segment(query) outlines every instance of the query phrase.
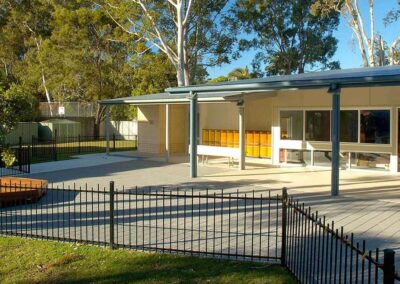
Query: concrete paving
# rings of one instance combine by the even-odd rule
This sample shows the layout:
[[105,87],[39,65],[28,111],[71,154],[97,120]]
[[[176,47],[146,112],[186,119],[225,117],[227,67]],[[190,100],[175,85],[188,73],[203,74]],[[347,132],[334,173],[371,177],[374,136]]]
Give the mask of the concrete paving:
[[238,189],[241,194],[267,195],[270,189],[273,195],[280,193],[282,187],[288,187],[289,194],[298,199],[327,217],[328,222],[335,221],[336,228],[343,226],[346,233],[354,232],[356,240],[367,239],[367,248],[394,248],[397,252],[397,261],[400,268],[400,175],[383,172],[341,171],[340,176],[341,195],[334,198],[330,197],[330,169],[322,168],[287,167],[283,168],[273,167],[267,163],[257,164],[250,160],[247,169],[241,172],[235,168],[229,167],[224,160],[211,160],[208,165],[199,164],[199,178],[193,179],[189,178],[189,166],[187,162],[187,157],[174,157],[167,164],[162,157],[153,157],[137,153],[117,153],[106,158],[104,154],[86,155],[73,160],[34,165],[31,177],[45,178],[57,185],[64,183],[71,185],[75,183],[82,186],[87,182],[91,187],[98,184],[102,187],[108,187],[109,181],[114,180],[118,188],[144,187],[191,188],[202,191],[207,189],[216,190],[223,188],[225,192],[234,192]]

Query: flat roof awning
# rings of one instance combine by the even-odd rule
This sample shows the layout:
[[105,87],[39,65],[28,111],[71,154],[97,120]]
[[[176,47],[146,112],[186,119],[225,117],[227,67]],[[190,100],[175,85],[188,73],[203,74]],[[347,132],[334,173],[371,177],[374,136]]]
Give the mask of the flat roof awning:
[[[189,96],[189,92],[177,94],[162,93],[147,95],[119,98],[99,101],[98,103],[102,105],[139,105],[162,104],[189,104],[190,101]],[[233,102],[242,100],[244,95],[256,94],[260,93],[264,93],[266,91],[248,92],[244,91],[238,92],[228,92],[221,91],[217,92],[205,92],[198,95],[198,102]],[[276,93],[270,92],[264,96],[274,96]]]
[[166,89],[166,91],[172,95],[182,93],[195,92],[199,94],[203,92],[211,92],[230,91],[234,92],[247,91],[245,92],[253,91],[266,90],[273,91],[295,89],[304,89],[327,88],[334,84],[341,88],[356,87],[387,86],[400,85],[400,66],[389,66],[368,68],[364,68],[337,70],[299,74],[276,76],[254,79],[223,82],[212,84],[195,85],[184,87],[179,87]]

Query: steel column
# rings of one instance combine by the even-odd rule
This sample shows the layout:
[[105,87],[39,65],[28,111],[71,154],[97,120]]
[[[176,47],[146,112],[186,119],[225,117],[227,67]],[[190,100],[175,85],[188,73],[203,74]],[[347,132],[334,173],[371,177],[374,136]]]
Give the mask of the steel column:
[[166,104],[165,107],[165,159],[167,163],[169,160],[170,151],[169,136],[170,129],[169,122],[169,118],[170,108],[169,104]]
[[197,102],[197,94],[192,92],[190,92],[190,97],[189,95],[190,103],[190,172],[191,178],[196,178],[197,176]]
[[106,106],[105,109],[105,127],[106,145],[106,154],[109,155],[110,151],[110,130],[109,132],[110,124],[110,119],[109,106]]
[[239,166],[240,170],[245,170],[245,129],[244,102],[240,102],[238,103],[239,111],[239,145],[240,151]]
[[331,125],[331,129],[332,151],[332,159],[331,180],[331,196],[339,196],[339,180],[340,158],[340,88],[336,85],[332,85],[329,90],[332,95],[332,102]]

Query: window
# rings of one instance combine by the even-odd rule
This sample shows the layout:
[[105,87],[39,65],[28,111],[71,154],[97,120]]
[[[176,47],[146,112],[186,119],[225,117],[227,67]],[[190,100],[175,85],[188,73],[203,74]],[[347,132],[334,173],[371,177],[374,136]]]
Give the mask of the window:
[[358,142],[358,111],[356,110],[345,110],[340,112],[340,138],[341,142]]
[[360,142],[363,143],[386,144],[390,143],[390,110],[360,110]]
[[281,111],[280,114],[281,137],[281,139],[294,140],[303,140],[303,111]]
[[330,141],[330,111],[306,111],[306,140],[313,141]]
[[[331,167],[332,163],[332,152],[330,151],[320,151],[318,150],[313,152],[314,156],[313,155],[314,161],[314,166],[327,167]],[[349,153],[347,152],[341,152],[340,154],[340,158],[339,162],[342,169],[346,169],[349,159]]]
[[311,165],[311,151],[305,150],[282,149],[280,149],[280,150],[280,162],[290,163],[299,164]]
[[368,153],[351,153],[351,167],[354,168],[367,169],[382,170],[386,170],[386,171],[390,170],[390,154]]

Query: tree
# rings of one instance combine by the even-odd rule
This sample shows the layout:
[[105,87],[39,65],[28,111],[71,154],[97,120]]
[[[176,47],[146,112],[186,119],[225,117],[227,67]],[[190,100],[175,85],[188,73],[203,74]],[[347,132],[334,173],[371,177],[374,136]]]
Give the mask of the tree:
[[[400,34],[392,43],[389,48],[389,53],[388,55],[390,64],[392,65],[396,64],[400,64]],[[399,8],[391,10],[384,19],[384,24],[387,26],[396,22],[399,21],[400,17],[400,7]],[[398,5],[400,6],[400,0],[398,0]]]
[[259,76],[256,72],[250,72],[247,66],[243,68],[235,68],[230,71],[227,76],[220,76],[207,81],[207,83],[215,83],[229,81],[243,80],[247,79],[256,78]]
[[[369,15],[368,19],[363,16],[359,7],[358,0],[317,0],[312,7],[313,13],[324,14],[334,11],[338,12],[352,30],[357,39],[358,47],[362,57],[364,67],[372,67],[386,64],[386,60],[382,60],[382,53],[384,53],[384,40],[381,36],[376,34],[375,27],[374,0],[368,0]],[[400,35],[390,45],[390,51],[388,55],[390,64],[395,64],[395,48],[400,42]],[[397,18],[397,14],[394,12],[393,14],[389,14],[388,17],[389,21]],[[366,23],[368,23],[370,28],[368,32],[366,29]]]
[[252,48],[260,50],[255,57],[253,65],[258,69],[261,62],[266,64],[265,72],[269,75],[281,74],[304,73],[307,67],[314,68],[317,66],[321,68],[339,68],[339,63],[331,60],[337,48],[337,41],[333,35],[333,31],[337,28],[339,21],[339,17],[336,11],[332,11],[328,14],[312,14],[310,9],[315,0],[290,0],[286,1],[274,0],[238,0],[232,10],[234,17],[231,23],[234,30],[241,29],[250,36],[255,35],[249,39],[242,39],[239,44],[240,50],[246,50]]
[[163,92],[167,88],[177,86],[176,71],[173,65],[168,60],[164,53],[148,51],[142,55],[132,57],[129,63],[132,69],[132,95],[135,96],[146,94],[158,93]]
[[[0,17],[3,21],[0,20],[0,42],[4,48],[3,52],[0,52],[0,60],[3,64],[6,75],[9,78],[18,77],[18,72],[22,73],[26,71],[20,67],[16,60],[28,55],[33,58],[40,52],[43,42],[51,35],[51,28],[50,24],[51,20],[52,6],[49,1],[41,0],[14,0],[8,1],[4,0],[0,0],[0,6],[3,8]],[[46,77],[41,60],[36,60],[37,74],[37,83],[40,83],[48,103],[52,100],[47,86]]]
[[229,81],[229,78],[225,76],[221,76],[214,78],[207,81],[207,83],[216,83]]
[[[53,96],[58,102],[73,101],[98,102],[98,100],[128,96],[131,90],[131,70],[127,64],[131,47],[124,42],[126,36],[114,22],[100,9],[94,9],[91,3],[76,1],[69,1],[68,3],[54,4],[52,18],[52,29],[51,36],[43,42],[42,47],[37,57],[27,58],[25,65],[28,74],[36,74],[37,61],[43,62],[43,70],[47,75],[47,84],[52,91]],[[105,119],[105,107],[98,104],[95,119],[94,135],[98,137],[100,124]]]
[[165,54],[176,70],[177,82],[178,86],[189,85],[193,80],[196,74],[206,74],[197,69],[205,70],[203,64],[207,57],[207,64],[212,65],[228,62],[232,44],[232,39],[227,33],[223,33],[224,26],[222,23],[224,10],[229,0],[209,0],[205,1],[197,0],[179,0],[157,1],[133,0],[123,2],[115,0],[97,2],[124,31],[134,36],[136,41],[143,41],[149,49],[156,49]]
[[231,81],[248,79],[255,78],[254,74],[250,73],[249,69],[246,67],[242,68],[236,68],[232,70],[232,71],[228,73],[228,79]]
[[[2,88],[2,84],[0,80],[0,110],[1,108],[0,117],[0,145],[3,145],[7,134],[11,132],[20,121],[32,121],[36,115],[36,99],[27,90],[22,88],[21,86],[13,85],[6,91]],[[6,147],[1,149],[2,151],[0,154],[2,162],[4,163],[7,168],[12,167],[16,160],[14,151]]]
[[22,87],[17,85],[13,85],[6,91],[0,86],[0,110],[1,108],[0,117],[0,144],[4,143],[4,139],[6,135],[12,131],[18,122],[25,121],[31,121],[35,119],[36,115],[36,111],[37,101],[35,97],[27,90]]

